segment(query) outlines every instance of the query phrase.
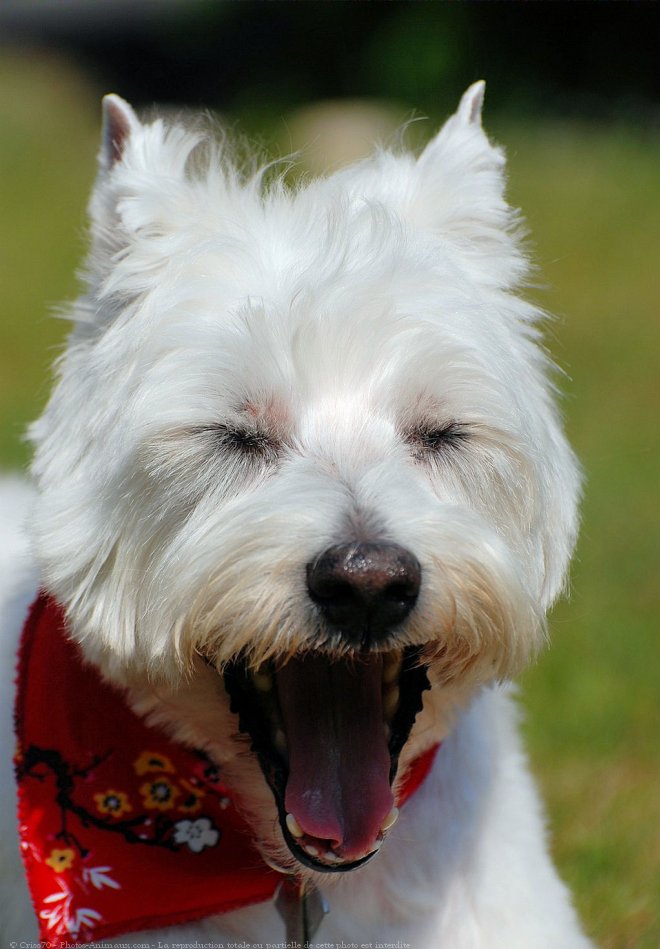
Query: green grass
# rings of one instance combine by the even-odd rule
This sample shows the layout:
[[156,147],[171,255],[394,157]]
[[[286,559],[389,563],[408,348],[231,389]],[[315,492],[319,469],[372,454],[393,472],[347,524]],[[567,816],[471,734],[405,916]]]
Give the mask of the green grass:
[[[573,889],[586,926],[603,949],[655,949],[660,943],[660,830],[658,818],[658,698],[660,586],[657,552],[660,522],[659,380],[660,310],[657,269],[660,228],[660,138],[631,129],[542,123],[530,126],[493,121],[496,137],[508,147],[512,200],[525,209],[547,289],[535,294],[543,306],[559,317],[551,326],[548,343],[568,377],[564,407],[569,432],[586,470],[582,535],[573,572],[572,599],[559,605],[552,618],[553,646],[523,678],[522,698],[533,767],[543,785],[558,865]],[[50,364],[67,326],[47,317],[49,307],[75,293],[73,273],[81,254],[85,203],[93,174],[99,113],[97,97],[80,77],[57,61],[5,58],[0,67],[0,277],[3,290],[0,357],[0,465],[18,466],[28,457],[19,435],[47,397]]]
[[23,62],[4,53],[0,63],[0,207],[0,284],[2,291],[0,366],[0,464],[18,464],[27,460],[27,450],[19,439],[28,420],[34,418],[47,396],[50,364],[56,347],[66,331],[66,324],[49,318],[49,311],[57,304],[73,295],[77,284],[73,275],[81,257],[85,204],[93,175],[99,109],[97,101],[79,77],[56,60],[34,59]]
[[660,456],[659,396],[660,298],[656,273],[660,214],[660,138],[629,129],[547,126],[503,134],[511,152],[512,195],[525,209],[549,289],[538,298],[561,319],[552,328],[551,348],[570,378],[564,406],[569,433],[581,457],[586,477],[582,532],[573,571],[571,601],[558,606],[553,617],[553,647],[523,679],[533,760],[548,799],[558,861],[599,944],[610,949],[659,946],[660,832],[658,817],[658,703],[660,572],[658,564]]

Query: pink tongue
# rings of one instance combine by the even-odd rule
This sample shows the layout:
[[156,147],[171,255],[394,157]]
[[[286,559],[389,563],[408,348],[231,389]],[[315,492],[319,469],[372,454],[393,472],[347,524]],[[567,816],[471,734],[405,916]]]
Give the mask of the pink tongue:
[[356,859],[373,848],[383,821],[394,805],[389,782],[390,758],[384,732],[381,697],[382,660],[377,656],[366,657],[353,664],[346,662],[329,662],[327,658],[311,655],[292,660],[277,673],[277,689],[288,743],[289,773],[285,796],[286,811],[294,815],[305,834],[327,841],[343,857]]

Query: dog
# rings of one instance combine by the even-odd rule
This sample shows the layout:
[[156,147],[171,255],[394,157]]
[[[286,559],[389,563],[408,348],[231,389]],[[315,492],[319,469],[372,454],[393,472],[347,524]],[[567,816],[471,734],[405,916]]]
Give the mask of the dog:
[[[119,96],[107,95],[83,291],[67,313],[73,324],[49,403],[31,429],[34,495],[20,483],[5,484],[4,659],[11,669],[18,651],[17,698],[4,698],[4,802],[14,794],[9,768],[15,716],[19,839],[11,807],[4,807],[2,934],[12,947],[40,939],[53,946],[99,941],[151,946],[407,946],[413,949],[582,949],[590,945],[549,857],[543,813],[521,747],[511,680],[545,643],[545,612],[562,591],[576,535],[580,474],[556,408],[555,370],[541,342],[542,314],[521,295],[529,273],[518,214],[506,202],[504,156],[481,129],[484,82],[477,82],[421,154],[382,150],[327,177],[289,185],[277,166],[241,165],[208,128],[159,118],[143,123]],[[29,506],[30,555],[19,525]]]

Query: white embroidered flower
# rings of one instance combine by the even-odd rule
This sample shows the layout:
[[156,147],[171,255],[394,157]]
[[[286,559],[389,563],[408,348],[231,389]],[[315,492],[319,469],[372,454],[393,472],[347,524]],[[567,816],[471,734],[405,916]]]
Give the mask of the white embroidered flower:
[[211,847],[217,844],[219,837],[219,833],[208,818],[200,818],[194,821],[186,820],[178,821],[175,825],[175,832],[174,839],[176,843],[181,844],[185,843],[192,852],[199,853],[206,847]]

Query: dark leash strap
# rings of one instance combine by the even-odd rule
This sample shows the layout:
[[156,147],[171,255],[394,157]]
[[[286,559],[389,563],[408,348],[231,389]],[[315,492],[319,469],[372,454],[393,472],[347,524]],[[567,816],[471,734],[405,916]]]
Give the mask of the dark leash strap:
[[285,925],[286,942],[306,946],[311,942],[329,908],[328,904],[320,890],[312,884],[305,882],[291,873],[283,880],[278,889],[275,901],[275,905]]

